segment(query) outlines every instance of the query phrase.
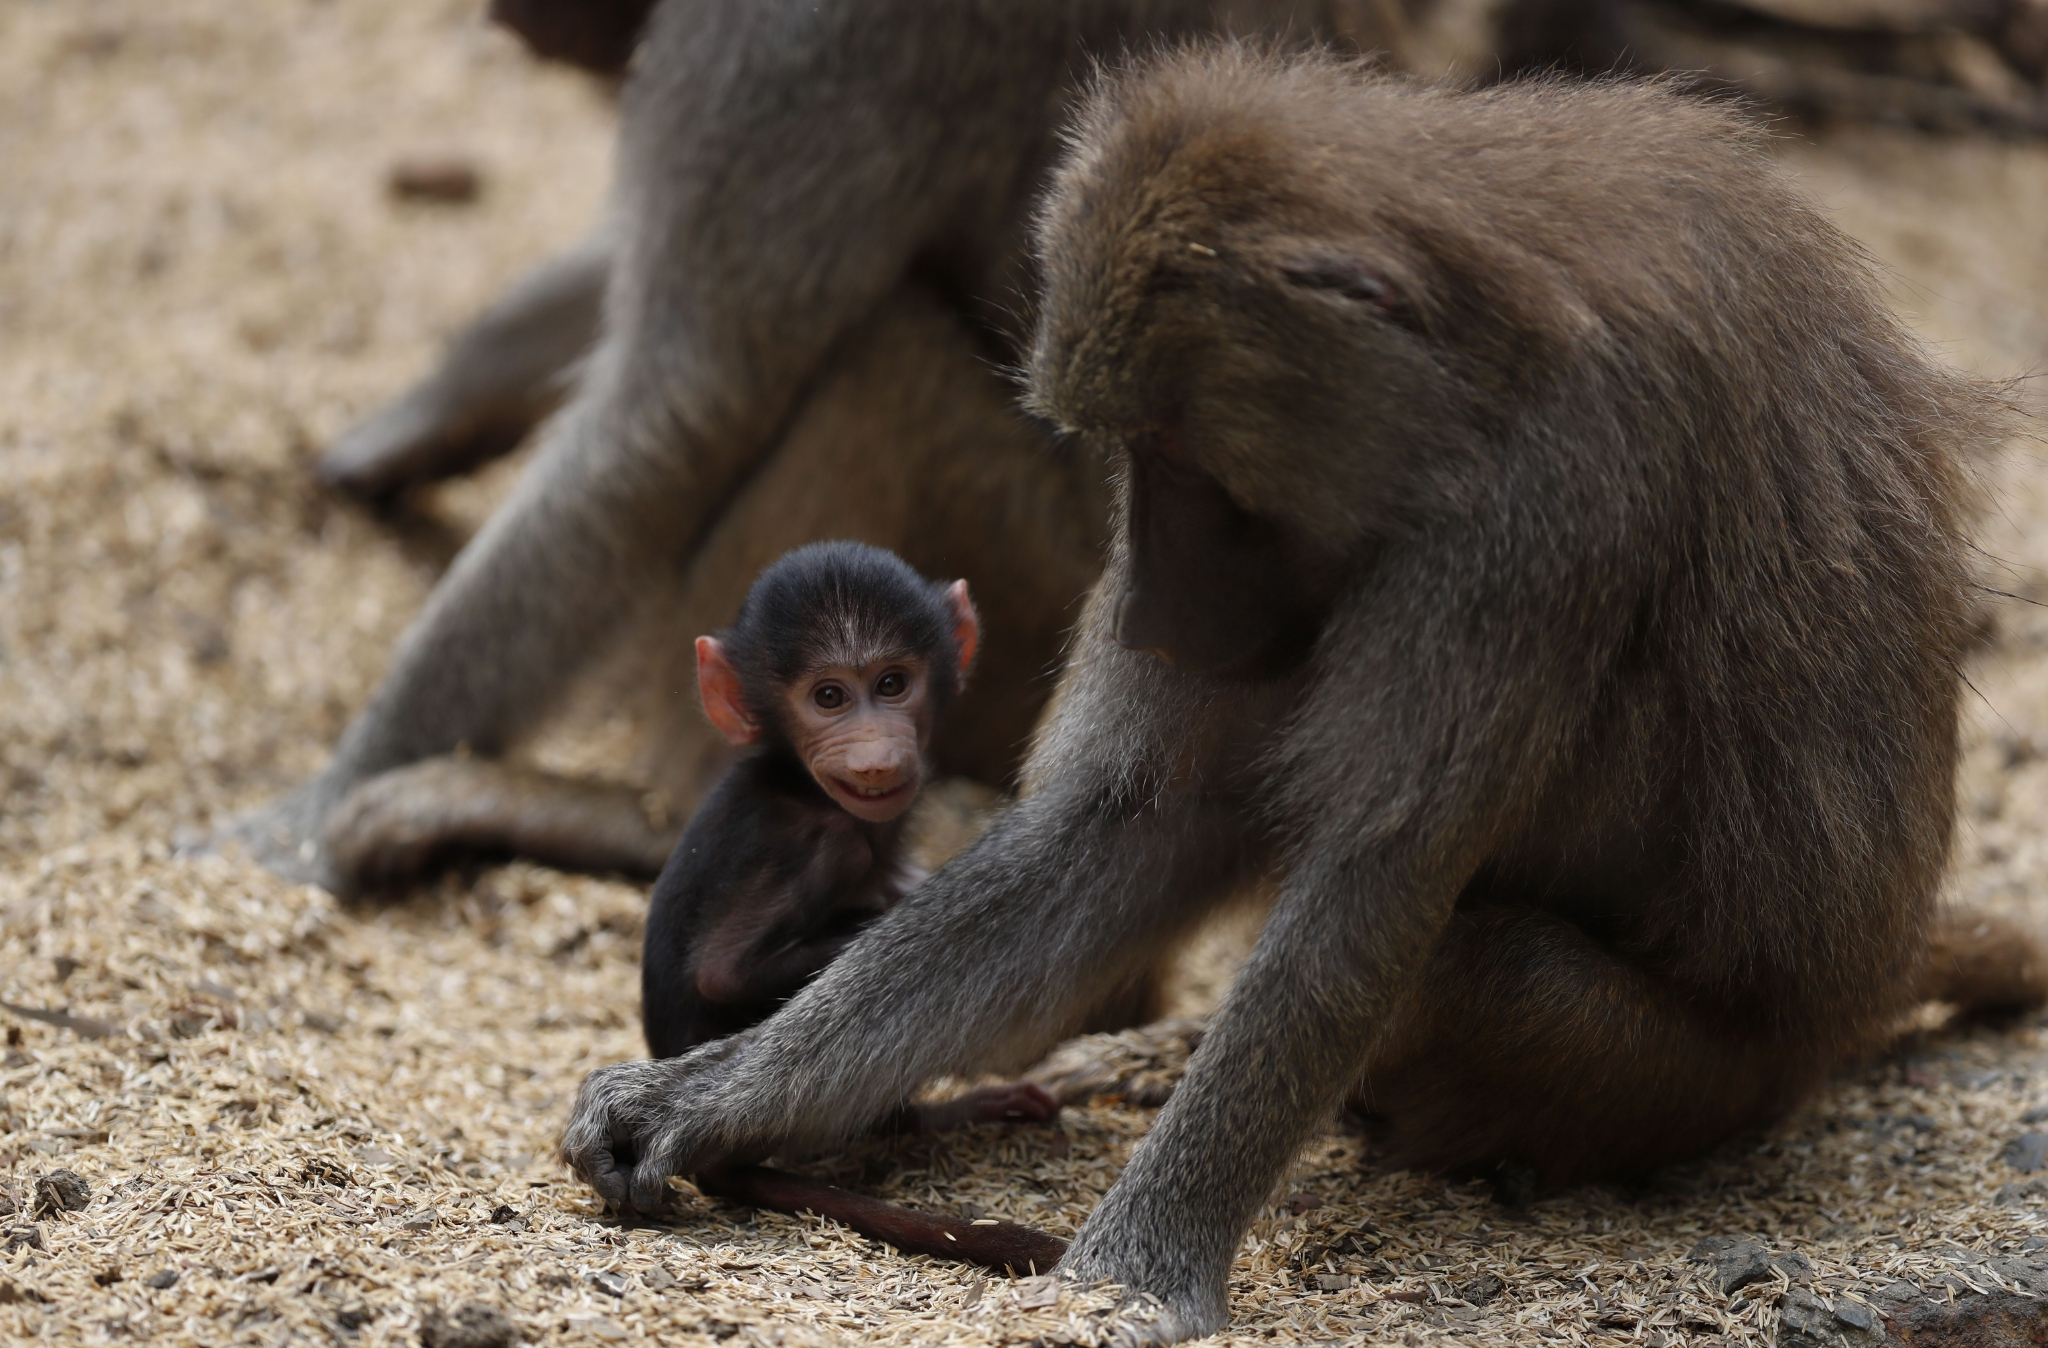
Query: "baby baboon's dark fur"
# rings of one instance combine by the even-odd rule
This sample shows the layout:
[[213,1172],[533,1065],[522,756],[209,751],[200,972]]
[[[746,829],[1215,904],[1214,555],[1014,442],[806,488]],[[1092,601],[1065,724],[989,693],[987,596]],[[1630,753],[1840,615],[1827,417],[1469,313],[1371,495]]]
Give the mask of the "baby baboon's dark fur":
[[[1186,52],[1105,84],[1086,109],[1037,231],[1045,287],[1029,371],[1034,406],[1124,464],[1116,544],[1026,775],[1035,788],[774,1017],[711,1054],[601,1069],[583,1087],[564,1152],[608,1200],[652,1204],[672,1172],[839,1135],[930,1077],[1041,1051],[1098,989],[1201,916],[1244,875],[1277,870],[1281,896],[1178,1090],[1060,1267],[1158,1298],[1153,1338],[1200,1334],[1224,1323],[1226,1272],[1246,1225],[1297,1149],[1347,1096],[1378,1115],[1400,1160],[1456,1168],[1519,1161],[1548,1183],[1657,1165],[1785,1108],[1830,1064],[1872,1041],[1913,994],[1949,841],[1966,596],[1956,458],[2000,433],[2001,401],[1929,359],[1886,310],[1866,259],[1776,172],[1736,113],[1646,84],[1521,84],[1473,94],[1423,86],[1326,59],[1281,60],[1227,46]],[[1189,590],[1205,547],[1263,587]]]

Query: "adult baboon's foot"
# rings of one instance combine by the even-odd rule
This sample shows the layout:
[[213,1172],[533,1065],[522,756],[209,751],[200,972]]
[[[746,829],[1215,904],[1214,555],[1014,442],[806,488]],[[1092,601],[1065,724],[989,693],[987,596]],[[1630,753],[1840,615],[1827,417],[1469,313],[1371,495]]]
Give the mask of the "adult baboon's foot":
[[1203,1286],[1200,1279],[1175,1278],[1162,1285],[1142,1271],[1143,1262],[1134,1246],[1131,1257],[1123,1257],[1085,1229],[1056,1268],[1057,1276],[1084,1287],[1109,1282],[1123,1289],[1123,1301],[1104,1341],[1120,1348],[1158,1348],[1215,1333],[1228,1325],[1227,1295],[1223,1285]]
[[650,816],[643,790],[623,785],[566,778],[486,759],[441,757],[385,772],[358,785],[329,815],[319,842],[341,892],[352,893],[403,883],[461,854],[516,855],[572,870],[652,876],[660,871],[679,835],[682,821]]

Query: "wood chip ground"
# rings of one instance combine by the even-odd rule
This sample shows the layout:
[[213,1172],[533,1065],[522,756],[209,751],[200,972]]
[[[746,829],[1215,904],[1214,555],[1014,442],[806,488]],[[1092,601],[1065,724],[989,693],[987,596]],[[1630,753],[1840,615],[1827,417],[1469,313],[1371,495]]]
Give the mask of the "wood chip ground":
[[[601,213],[612,111],[600,89],[530,62],[467,1],[15,0],[0,12],[0,1000],[45,1016],[0,1015],[0,1210],[0,1343],[413,1344],[433,1310],[487,1304],[532,1342],[987,1344],[1096,1337],[1101,1300],[894,1254],[820,1221],[742,1212],[685,1194],[675,1226],[620,1230],[550,1157],[581,1074],[640,1050],[634,1016],[641,891],[519,864],[447,878],[398,903],[346,907],[231,858],[180,859],[172,847],[304,777],[363,698],[452,548],[489,511],[517,465],[441,490],[396,520],[380,520],[320,493],[306,471],[316,447],[424,369],[441,338],[524,266],[579,236]],[[2042,1240],[2047,1196],[2011,1163],[2048,1108],[2045,1022],[1960,1027],[1930,1007],[1885,1058],[1851,1068],[1784,1124],[1636,1187],[1590,1187],[1510,1211],[1481,1186],[1386,1170],[1342,1127],[1309,1149],[1256,1223],[1233,1272],[1230,1343],[1469,1340],[1475,1344],[1769,1343],[1793,1268],[1724,1296],[1686,1253],[1705,1236],[1739,1236],[1806,1257],[1824,1295],[1865,1299],[1902,1278],[1939,1291],[2000,1285],[1992,1255]],[[2048,148],[1842,128],[1783,145],[1782,156],[1894,272],[1897,301],[1947,359],[2001,378],[2040,368],[2048,344]],[[1974,670],[1955,889],[1970,900],[2048,922],[2048,610],[2048,482],[2032,442],[1979,467],[1996,500],[1984,528],[1995,625]],[[1143,1134],[1169,1063],[1134,1062],[1127,1094],[1068,1110],[1059,1125],[867,1144],[820,1171],[896,1201],[1073,1231]],[[389,174],[422,155],[457,156],[491,186],[468,204],[394,199]],[[66,1169],[91,1189],[81,1211],[36,1203],[37,1186]],[[1214,992],[1225,939],[1189,985]]]

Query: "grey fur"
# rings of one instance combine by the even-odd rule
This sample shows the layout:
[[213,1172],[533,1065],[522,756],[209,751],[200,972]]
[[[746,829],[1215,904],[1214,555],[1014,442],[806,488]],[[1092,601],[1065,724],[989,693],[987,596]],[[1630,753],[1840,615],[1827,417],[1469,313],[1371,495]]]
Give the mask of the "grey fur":
[[[1055,127],[1094,58],[1192,33],[1232,31],[1372,40],[1369,0],[1092,0],[1060,5],[926,5],[897,0],[694,0],[663,5],[651,16],[625,89],[602,336],[512,499],[462,552],[398,647],[386,677],[315,780],[233,830],[273,867],[343,889],[360,881],[333,868],[324,837],[335,808],[377,775],[465,747],[485,761],[503,754],[541,722],[594,652],[616,638],[640,599],[674,573],[702,603],[674,619],[699,631],[723,621],[754,572],[782,550],[818,536],[856,537],[898,551],[924,572],[968,577],[993,633],[979,680],[935,748],[940,768],[1005,782],[1045,695],[1059,637],[1099,563],[1099,470],[1018,421],[989,366],[1016,359],[1018,298],[1033,289],[1026,239],[1030,207],[1056,150]],[[479,355],[530,350],[547,386],[564,350],[528,333],[554,293],[568,308],[595,252],[558,267],[506,306],[504,332],[473,334]],[[385,491],[433,459],[438,429],[411,435],[370,434],[337,449],[327,471],[366,490]],[[841,498],[811,519],[758,493],[778,465],[809,454]],[[687,807],[719,768],[687,732],[687,748],[664,755],[656,785]],[[939,525],[973,537],[950,557],[924,545],[935,516],[897,505],[933,497],[926,480],[966,477],[958,500],[939,500]],[[747,566],[725,522],[750,510],[792,533]],[[454,398],[477,370],[464,358],[422,400]],[[947,384],[936,418],[922,389],[937,377]],[[864,481],[849,480],[835,455],[855,451]]]
[[1281,897],[1172,1099],[1060,1266],[1069,1277],[1113,1280],[1164,1308],[1129,1336],[1165,1342],[1222,1326],[1228,1267],[1248,1222],[1299,1147],[1349,1095],[1382,1120],[1395,1160],[1457,1168],[1520,1160],[1548,1184],[1658,1164],[1784,1109],[1830,1064],[1872,1041],[1914,992],[1949,840],[1960,654],[1968,622],[1956,456],[2000,434],[2006,409],[1992,393],[1932,363],[1885,309],[1866,260],[1771,168],[1736,115],[1649,84],[1528,84],[1466,94],[1370,75],[1356,66],[1221,47],[1187,51],[1108,82],[1088,105],[1038,230],[1046,286],[1030,366],[1033,405],[1126,463],[1165,453],[1280,529],[1319,577],[1336,575],[1312,650],[1269,678],[1198,675],[1117,645],[1110,632],[1135,576],[1129,472],[1114,546],[1017,802],[973,845],[864,933],[814,984],[746,1036],[670,1062],[600,1068],[584,1084],[562,1152],[609,1203],[652,1207],[669,1176],[730,1159],[831,1145],[935,1076],[1020,1065],[1072,1028],[1092,991],[1143,965],[1247,876],[1278,871]]

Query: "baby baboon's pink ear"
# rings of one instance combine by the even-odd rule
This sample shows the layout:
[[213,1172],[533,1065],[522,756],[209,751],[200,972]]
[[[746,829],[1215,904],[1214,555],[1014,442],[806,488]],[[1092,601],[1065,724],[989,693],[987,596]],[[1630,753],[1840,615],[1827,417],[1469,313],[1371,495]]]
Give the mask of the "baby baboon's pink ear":
[[721,643],[711,636],[700,636],[695,643],[698,683],[704,710],[713,724],[732,745],[745,746],[758,741],[761,735],[761,727],[747,706],[740,678],[728,659]]
[[954,618],[954,637],[959,658],[958,683],[963,689],[978,648],[980,633],[979,619],[970,597],[967,581],[962,579],[954,582],[948,589],[947,594]]

